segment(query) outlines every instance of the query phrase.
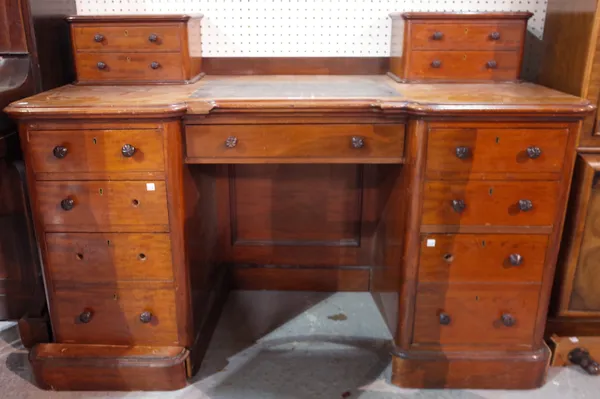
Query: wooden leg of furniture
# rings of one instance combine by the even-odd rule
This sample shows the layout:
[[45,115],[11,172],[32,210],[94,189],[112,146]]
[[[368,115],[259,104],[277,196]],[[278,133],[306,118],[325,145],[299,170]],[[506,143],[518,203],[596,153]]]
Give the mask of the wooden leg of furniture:
[[50,329],[48,317],[31,317],[28,315],[24,315],[18,322],[18,329],[22,344],[26,348],[30,349],[37,344],[50,342]]
[[38,344],[30,352],[29,358],[35,379],[40,388],[52,390],[105,391],[165,391],[181,389],[187,385],[187,372],[186,367],[189,351],[183,347],[117,346],[66,344]]
[[545,346],[536,352],[479,352],[470,356],[468,352],[396,352],[393,357],[392,364],[392,383],[403,388],[450,389],[532,389],[540,387],[544,384],[550,353],[549,347]]

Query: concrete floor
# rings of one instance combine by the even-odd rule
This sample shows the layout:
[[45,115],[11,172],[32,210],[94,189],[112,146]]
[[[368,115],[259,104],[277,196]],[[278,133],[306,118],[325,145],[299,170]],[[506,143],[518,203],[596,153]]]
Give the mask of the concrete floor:
[[491,399],[504,398],[509,399],[600,398],[600,379],[585,375],[576,368],[563,368],[551,369],[545,387],[531,391],[422,390],[401,389],[389,384],[390,368],[389,347],[390,335],[370,295],[366,293],[342,293],[330,294],[299,292],[254,292],[233,292],[228,301],[200,371],[188,387],[177,392],[129,393],[99,392],[90,393],[42,391],[33,385],[27,362],[27,353],[20,344],[14,323],[0,323],[0,398],[154,398],[193,399],[213,398],[242,399],[302,399],[359,398],[363,399],[390,398],[424,399],[429,398]]

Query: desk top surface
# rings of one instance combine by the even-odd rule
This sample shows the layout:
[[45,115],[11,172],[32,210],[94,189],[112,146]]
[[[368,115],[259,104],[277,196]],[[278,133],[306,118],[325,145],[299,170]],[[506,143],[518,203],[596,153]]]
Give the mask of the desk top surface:
[[264,75],[260,76],[207,76],[194,84],[184,85],[106,86],[69,85],[38,94],[11,104],[6,111],[14,117],[63,116],[88,116],[117,117],[129,115],[178,114],[206,114],[217,109],[334,109],[345,108],[402,111],[417,114],[505,113],[514,114],[582,114],[590,112],[595,107],[586,100],[530,83],[398,83],[385,75],[353,76],[303,76]]

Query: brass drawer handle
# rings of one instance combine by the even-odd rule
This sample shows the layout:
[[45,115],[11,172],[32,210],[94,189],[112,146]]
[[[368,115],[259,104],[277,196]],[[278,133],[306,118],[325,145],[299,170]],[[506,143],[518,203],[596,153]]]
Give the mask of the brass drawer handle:
[[71,198],[66,198],[61,201],[60,205],[63,210],[68,211],[72,210],[75,204],[74,205],[74,200]]
[[509,255],[509,261],[512,266],[518,266],[522,265],[523,261],[523,257],[519,254],[515,253]]
[[153,61],[152,63],[151,61],[150,67],[155,70],[159,68],[160,68],[160,63],[155,61]]
[[542,151],[539,147],[535,146],[529,146],[526,151],[529,158],[532,159],[536,159],[540,157],[542,153]]
[[489,37],[491,38],[489,39],[496,41],[500,40],[501,36],[500,32],[495,31],[491,33],[490,33]]
[[439,321],[441,325],[449,325],[451,322],[451,318],[449,314],[445,313],[440,313],[439,317]]
[[501,316],[501,320],[504,326],[505,325],[507,327],[511,327],[515,325],[516,323],[516,318],[510,314],[502,314]]
[[442,63],[440,60],[434,60],[433,62],[432,60],[431,66],[432,68],[436,68],[436,69],[441,67]]
[[359,136],[353,136],[351,139],[351,143],[352,147],[356,149],[360,149],[364,147],[365,143],[364,142],[364,138]]
[[452,200],[452,206],[455,212],[457,213],[461,213],[465,210],[466,206],[465,202],[462,200]]
[[444,36],[442,32],[438,31],[437,31],[432,35],[432,39],[437,41],[442,40],[443,36]]
[[467,159],[470,155],[470,150],[468,147],[464,147],[462,146],[460,147],[456,147],[455,154],[456,152],[456,157],[460,159]]
[[158,35],[153,33],[151,34],[150,34],[148,38],[149,42],[154,43],[156,43],[158,40]]
[[60,159],[64,158],[68,153],[68,149],[66,147],[62,146],[55,146],[53,150],[53,154],[55,158]]
[[237,137],[233,136],[229,136],[225,141],[225,146],[228,148],[232,148],[236,147],[238,141]]
[[533,209],[533,204],[531,200],[525,199],[521,199],[518,203],[519,209],[524,212],[527,212]]
[[496,61],[495,60],[491,60],[486,63],[486,67],[489,69],[497,69],[498,65]]
[[95,34],[94,39],[94,41],[99,43],[103,41],[104,41],[105,37],[101,34]]
[[145,311],[140,314],[140,321],[145,324],[150,323],[151,321],[153,316],[151,312],[147,311]]
[[101,61],[97,63],[97,68],[100,70],[105,70],[107,68],[107,64]]
[[132,145],[128,144],[124,144],[121,150],[121,152],[123,156],[128,158],[132,157],[135,153],[136,152],[136,148]]
[[92,319],[93,315],[93,312],[90,310],[84,310],[79,316],[79,320],[80,322],[85,324],[89,323]]

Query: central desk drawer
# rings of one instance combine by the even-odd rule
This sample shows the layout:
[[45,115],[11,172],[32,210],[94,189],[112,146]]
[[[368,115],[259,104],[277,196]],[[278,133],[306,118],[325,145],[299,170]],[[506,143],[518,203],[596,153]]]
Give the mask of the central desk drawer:
[[53,314],[52,319],[58,343],[66,343],[129,345],[174,345],[178,344],[177,322],[175,307],[175,292],[171,289],[135,288],[116,287],[112,288],[88,287],[78,290],[56,291],[52,302]]
[[113,283],[117,281],[173,281],[171,242],[168,234],[94,233],[47,233],[46,238],[46,245],[47,255],[46,264],[52,279],[56,283]]
[[187,125],[186,130],[186,153],[188,162],[207,163],[251,163],[271,159],[275,162],[319,161],[329,163],[360,162],[385,163],[401,163],[403,159],[405,126],[401,125],[257,125],[253,126],[241,125]]
[[138,231],[165,232],[169,231],[169,226],[166,193],[166,184],[162,181],[147,182],[141,181],[73,181],[69,182],[36,182],[38,211],[47,232],[93,232],[97,231],[124,232]]
[[552,226],[556,215],[559,185],[559,181],[456,181],[452,182],[430,181],[424,184],[424,193],[422,225],[468,225],[491,226]]

